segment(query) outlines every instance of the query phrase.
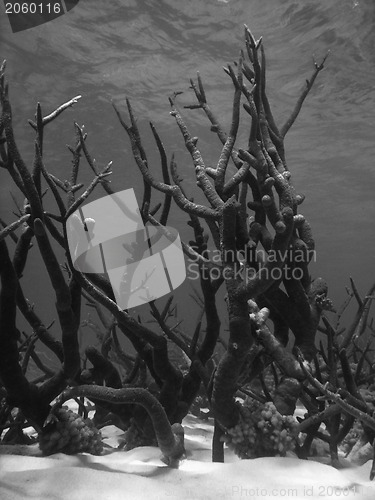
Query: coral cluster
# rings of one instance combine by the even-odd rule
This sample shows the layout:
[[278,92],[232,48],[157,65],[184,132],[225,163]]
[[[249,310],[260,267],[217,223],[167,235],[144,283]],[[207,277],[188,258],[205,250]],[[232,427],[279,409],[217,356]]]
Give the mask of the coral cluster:
[[280,414],[272,402],[268,402],[263,405],[255,401],[247,401],[241,407],[240,412],[241,416],[237,425],[227,430],[226,434],[221,438],[242,459],[266,456],[286,456],[287,452],[294,450],[296,440],[297,428],[298,423],[294,417],[289,415],[285,416]]
[[100,455],[103,449],[102,438],[100,431],[96,429],[90,419],[84,419],[66,407],[62,407],[57,410],[54,415],[56,417],[54,421],[47,425],[39,435],[39,446],[43,453],[49,455],[54,453],[61,452],[68,454],[72,454],[84,452],[96,455]]

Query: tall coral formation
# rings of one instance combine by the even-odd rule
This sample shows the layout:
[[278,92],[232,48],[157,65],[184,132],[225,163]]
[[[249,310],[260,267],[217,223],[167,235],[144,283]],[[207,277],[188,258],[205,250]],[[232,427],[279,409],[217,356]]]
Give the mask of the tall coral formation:
[[[207,199],[207,206],[194,204],[181,189],[174,160],[171,166],[174,185],[156,180],[148,168],[136,129],[126,125],[117,111],[121,121],[130,137],[134,156],[147,184],[173,198],[181,209],[188,213],[196,227],[199,219],[205,221],[213,242],[222,253],[221,266],[210,260],[206,244],[196,249],[185,247],[186,255],[192,257],[192,251],[199,253],[193,256],[199,264],[206,286],[215,292],[223,281],[226,287],[230,337],[227,351],[221,360],[213,377],[211,403],[218,422],[225,428],[232,428],[238,422],[238,411],[234,399],[243,366],[256,337],[256,324],[251,322],[248,300],[255,300],[260,307],[267,306],[274,325],[273,337],[279,340],[279,349],[283,356],[287,356],[284,346],[287,342],[289,329],[295,334],[295,343],[309,362],[313,359],[315,352],[315,335],[321,312],[330,302],[324,300],[328,289],[322,279],[312,280],[308,272],[308,264],[313,255],[314,243],[309,224],[297,210],[303,199],[293,188],[285,157],[284,138],[297,116],[303,101],[324,64],[315,64],[314,72],[291,115],[280,129],[276,126],[266,94],[265,57],[261,40],[256,41],[247,26],[245,31],[247,63],[243,52],[234,69],[231,65],[226,70],[234,85],[233,111],[230,132],[226,134],[209,106],[201,78],[190,83],[199,103],[187,107],[204,111],[223,145],[216,168],[207,167],[197,144],[197,139],[191,135],[176,104],[175,99],[170,99],[171,111],[181,132],[195,169],[197,184]],[[300,384],[286,379],[280,383],[278,405],[283,412],[292,412],[300,390]],[[251,120],[249,139],[247,149],[235,149],[242,97],[244,101],[243,105]],[[211,279],[206,271],[214,267],[219,268],[219,278]],[[237,169],[237,173],[228,179],[227,169],[231,161]],[[264,263],[259,260],[258,247],[263,247]],[[252,201],[248,201],[248,190],[252,195]],[[206,311],[207,321],[212,316]],[[266,351],[270,345],[264,343]],[[253,212],[249,217],[248,208]]]

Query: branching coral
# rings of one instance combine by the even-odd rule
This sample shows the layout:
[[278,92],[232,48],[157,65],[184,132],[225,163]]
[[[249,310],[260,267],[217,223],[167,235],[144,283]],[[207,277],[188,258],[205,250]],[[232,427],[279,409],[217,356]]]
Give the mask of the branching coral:
[[[369,365],[368,381],[375,377],[368,358],[369,347],[360,348],[356,343],[366,329],[375,287],[362,300],[352,283],[353,294],[358,302],[358,312],[352,325],[344,334],[333,327],[324,312],[334,310],[325,280],[311,277],[308,268],[316,247],[309,223],[299,211],[305,197],[295,191],[287,163],[284,141],[327,58],[317,63],[292,111],[281,127],[276,124],[266,90],[266,59],[262,39],[257,40],[245,25],[245,49],[235,63],[224,69],[234,87],[230,129],[227,134],[211,107],[200,75],[190,82],[197,102],[184,108],[204,111],[221,144],[216,167],[209,166],[178,104],[178,92],[169,100],[171,111],[193,165],[196,183],[206,202],[198,204],[183,187],[174,154],[169,161],[162,140],[153,123],[151,129],[161,161],[161,176],[150,164],[132,106],[127,99],[128,122],[116,105],[115,111],[125,131],[144,184],[141,212],[143,223],[156,226],[167,238],[171,236],[166,226],[173,202],[185,213],[194,238],[181,244],[185,255],[197,265],[201,290],[197,327],[191,332],[185,332],[178,321],[171,325],[175,309],[171,296],[163,307],[153,300],[149,307],[156,324],[155,328],[118,307],[107,275],[81,272],[74,268],[68,246],[66,225],[68,217],[87,200],[95,188],[102,187],[107,194],[115,193],[108,180],[113,163],[99,169],[90,153],[84,128],[75,123],[75,145],[69,147],[73,159],[69,180],[62,181],[45,166],[43,154],[44,127],[78,101],[79,95],[44,117],[38,103],[35,121],[29,121],[36,133],[33,166],[27,166],[20,153],[15,138],[4,63],[0,70],[0,92],[2,111],[0,122],[0,162],[26,200],[17,220],[9,225],[1,221],[0,242],[1,303],[0,316],[0,375],[7,399],[7,411],[16,405],[40,432],[41,447],[48,453],[56,449],[79,451],[88,434],[92,440],[87,446],[97,452],[99,435],[76,416],[67,413],[59,407],[67,397],[88,396],[96,405],[98,421],[114,414],[129,434],[136,430],[156,442],[171,463],[183,454],[183,431],[180,425],[203,385],[215,422],[213,460],[223,460],[223,440],[235,445],[239,456],[248,457],[285,452],[292,446],[296,423],[292,416],[298,400],[307,408],[306,418],[298,424],[307,437],[296,449],[300,456],[306,456],[314,437],[321,437],[329,443],[333,464],[337,459],[337,446],[349,431],[355,419],[360,419],[368,440],[373,440],[374,420],[358,388],[365,366]],[[54,338],[23,293],[22,278],[31,242],[35,240],[55,294],[61,341]],[[33,347],[40,339],[61,361],[61,370],[52,373],[38,360],[44,379],[32,385],[25,375],[30,356],[37,358]],[[90,319],[84,323],[94,329],[101,339],[100,349],[88,347],[82,365],[77,334],[81,323],[82,297],[95,312],[99,325]],[[17,307],[33,330],[21,367],[19,363],[20,339],[16,325]],[[217,291],[225,286],[229,337],[227,342],[220,337],[223,317]],[[93,171],[93,179],[87,188],[77,181],[82,157]],[[184,370],[172,363],[167,343],[172,342],[188,362]],[[235,401],[240,390],[256,401],[253,414]],[[248,130],[247,144],[237,145],[243,104]],[[43,196],[44,182],[53,197],[57,213],[45,210]],[[52,400],[69,385],[56,404],[52,421],[42,430]],[[226,348],[213,371],[209,367],[219,340]],[[57,258],[56,247],[61,247],[67,258],[66,275]],[[118,337],[120,332],[132,343],[133,353],[125,352]],[[153,189],[163,194],[163,203],[150,207]],[[326,335],[327,346],[315,344],[318,329]],[[271,389],[265,379],[271,369],[275,383]],[[8,251],[10,238],[16,243],[12,259]],[[263,394],[251,386],[258,377]],[[328,434],[321,434],[320,423],[325,422]],[[219,261],[212,257],[212,248],[222,256]],[[353,375],[350,362],[357,364]],[[292,353],[286,346],[292,340]]]

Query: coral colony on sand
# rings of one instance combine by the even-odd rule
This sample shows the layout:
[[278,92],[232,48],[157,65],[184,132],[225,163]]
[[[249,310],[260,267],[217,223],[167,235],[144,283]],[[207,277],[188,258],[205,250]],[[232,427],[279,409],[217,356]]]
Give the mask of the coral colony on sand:
[[[125,431],[126,449],[143,444],[158,444],[167,463],[174,466],[184,454],[184,431],[180,423],[197,401],[206,401],[215,426],[212,447],[213,461],[224,461],[224,442],[242,458],[289,454],[292,450],[300,459],[310,457],[317,442],[323,443],[333,466],[340,466],[339,451],[344,450],[355,462],[361,453],[352,444],[358,436],[363,446],[374,441],[373,388],[375,373],[372,357],[373,323],[368,321],[375,285],[363,299],[352,281],[347,301],[332,320],[327,313],[335,312],[323,278],[311,278],[308,267],[314,256],[314,241],[310,225],[299,209],[305,198],[293,188],[283,142],[325,61],[317,62],[294,108],[281,127],[276,124],[266,92],[266,60],[263,44],[245,26],[245,47],[236,63],[223,68],[235,87],[230,132],[225,132],[210,105],[200,75],[190,83],[197,102],[184,108],[203,111],[222,145],[216,167],[208,167],[198,147],[198,138],[192,135],[177,105],[178,92],[170,100],[171,110],[193,164],[197,184],[208,202],[196,204],[182,185],[174,155],[169,162],[161,138],[152,123],[151,128],[162,161],[161,179],[149,164],[131,104],[127,101],[129,124],[115,106],[115,111],[130,140],[133,155],[145,183],[140,213],[143,227],[155,226],[168,238],[166,225],[173,202],[185,213],[194,238],[181,244],[188,263],[194,263],[202,292],[193,296],[201,311],[195,331],[187,332],[175,320],[175,306],[171,295],[163,307],[151,300],[150,309],[157,326],[153,329],[117,306],[110,282],[105,274],[84,273],[74,267],[68,249],[66,222],[99,185],[107,195],[115,194],[109,182],[111,163],[99,170],[87,147],[87,134],[75,123],[75,144],[69,147],[73,159],[69,180],[61,180],[48,169],[43,156],[43,134],[46,126],[79,100],[79,95],[44,117],[39,103],[34,121],[28,121],[36,133],[33,165],[25,165],[15,138],[4,63],[1,68],[1,96],[0,145],[1,163],[26,201],[16,222],[1,225],[0,240],[1,303],[0,308],[0,357],[1,397],[0,418],[3,442],[18,443],[26,439],[22,429],[30,424],[38,431],[40,448],[45,453],[101,453],[100,427],[112,422]],[[56,311],[61,331],[61,341],[54,337],[24,293],[22,277],[32,242],[41,254],[56,298]],[[98,331],[102,340],[101,347],[87,346],[82,366],[77,333],[82,322]],[[222,340],[217,291],[225,286],[229,339]],[[43,363],[34,347],[40,341],[60,360],[61,368],[55,373]],[[349,328],[341,329],[340,318],[351,298],[358,303],[358,310]],[[248,143],[241,148],[236,143],[242,107],[249,122]],[[86,189],[77,179],[83,157],[93,171],[93,181]],[[82,320],[82,298],[95,310],[100,324]],[[28,360],[33,359],[42,375],[33,381],[27,379]],[[80,402],[79,416],[61,405],[71,397]],[[32,334],[19,332],[16,315],[22,315],[30,326]],[[46,186],[56,203],[53,212],[43,207]],[[58,245],[65,250],[67,265],[64,272],[55,254]],[[133,346],[135,355],[125,352],[118,337],[123,334]],[[150,199],[155,190],[164,194],[164,202],[153,207]],[[87,419],[87,397],[95,407],[93,422]],[[228,166],[237,170],[229,176]]]
[[241,458],[254,458],[264,456],[286,456],[288,451],[294,451],[295,447],[295,439],[298,433],[298,422],[292,415],[281,415],[277,410],[274,404],[270,402],[263,404],[249,398],[242,406],[240,421],[236,426],[229,429],[222,439],[229,447],[234,449],[235,453]]

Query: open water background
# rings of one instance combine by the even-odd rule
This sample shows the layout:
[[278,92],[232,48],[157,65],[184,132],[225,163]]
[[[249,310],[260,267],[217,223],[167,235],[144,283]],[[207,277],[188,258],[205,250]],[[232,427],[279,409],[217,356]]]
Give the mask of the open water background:
[[[365,293],[375,279],[375,164],[375,2],[371,0],[149,0],[142,1],[128,0],[81,0],[77,7],[57,20],[26,31],[13,34],[2,7],[0,23],[0,58],[6,59],[16,134],[23,157],[31,164],[33,152],[33,132],[26,119],[34,117],[36,101],[40,102],[45,115],[62,103],[79,94],[83,98],[47,128],[45,142],[45,162],[49,170],[62,179],[68,178],[71,158],[65,144],[74,144],[73,120],[84,126],[89,134],[87,145],[100,167],[113,160],[113,183],[118,190],[134,187],[140,201],[142,194],[142,181],[132,156],[125,132],[121,128],[111,106],[111,99],[125,112],[125,96],[132,100],[153,171],[158,172],[159,163],[148,125],[149,119],[154,122],[170,155],[174,151],[186,190],[199,200],[189,159],[173,119],[169,114],[168,96],[177,91],[184,91],[179,100],[180,106],[195,102],[188,83],[199,70],[205,83],[209,102],[228,129],[231,115],[232,85],[221,67],[236,59],[243,44],[243,23],[248,24],[256,37],[263,37],[268,63],[268,92],[277,122],[283,124],[313,68],[312,55],[319,61],[330,49],[329,58],[286,141],[287,157],[295,187],[307,197],[300,210],[312,224],[317,248],[317,261],[312,268],[313,276],[323,276],[329,283],[330,296],[338,306],[345,297],[349,276],[353,277],[361,293]],[[23,280],[27,292],[47,324],[54,318],[53,299],[43,267],[34,254]],[[203,111],[185,111],[186,122],[193,134],[200,137],[199,145],[208,165],[215,165],[221,148],[218,139],[210,132]],[[8,221],[13,221],[10,188],[22,205],[22,197],[15,190],[5,172],[0,171],[0,215]],[[169,225],[177,227],[184,238],[189,239],[186,215],[174,208]],[[194,318],[194,303],[179,306],[187,326]],[[87,183],[92,177],[86,164],[79,179]],[[246,127],[239,136],[237,147],[246,147]]]

